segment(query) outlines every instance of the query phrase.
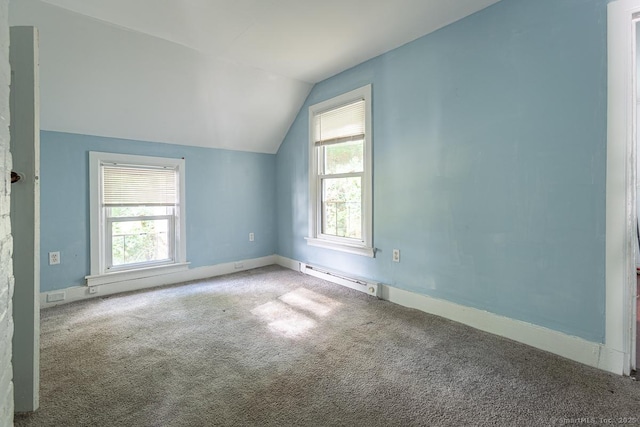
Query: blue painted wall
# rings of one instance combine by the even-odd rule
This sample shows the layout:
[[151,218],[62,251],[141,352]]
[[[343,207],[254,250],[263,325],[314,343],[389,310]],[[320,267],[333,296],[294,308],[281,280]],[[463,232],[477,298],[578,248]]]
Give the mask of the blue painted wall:
[[[278,251],[279,255],[380,281],[401,288],[518,319],[598,342],[604,341],[606,90],[606,0],[505,0],[487,9],[316,85],[292,126],[277,155],[277,197]],[[374,259],[307,246],[304,239],[308,231],[308,106],[369,83],[373,84],[374,195],[374,243],[379,252]],[[401,263],[391,263],[392,248],[401,249]]]
[[[85,284],[84,277],[90,273],[89,208],[89,151],[96,151],[179,158],[184,157],[186,162],[186,194],[187,260],[191,262],[191,268],[271,255],[275,253],[277,237],[275,215],[275,155],[261,154],[107,138],[43,131],[41,137],[41,292]],[[48,265],[48,251],[60,251],[62,264],[53,266]],[[249,232],[255,232],[255,242],[248,242]]]

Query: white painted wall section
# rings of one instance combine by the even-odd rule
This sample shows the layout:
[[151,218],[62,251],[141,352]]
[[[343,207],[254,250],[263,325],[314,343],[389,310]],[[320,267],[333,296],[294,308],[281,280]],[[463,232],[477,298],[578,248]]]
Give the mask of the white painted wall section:
[[351,0],[343,2],[280,0],[190,0],[186,1],[162,0],[42,0],[48,3],[88,16],[183,45],[199,51],[227,58],[235,62],[307,82],[315,83],[447,25],[493,4],[500,0],[397,0],[391,1]]
[[14,403],[16,412],[26,412],[35,411],[39,405],[39,360],[40,346],[39,342],[40,322],[39,292],[40,288],[40,207],[39,160],[40,142],[38,68],[38,31],[33,27],[11,27],[10,32],[10,60],[12,75],[10,103],[11,113],[11,139],[10,148],[13,160],[13,169],[23,177],[12,186],[11,215],[11,224],[13,239],[13,269],[15,280],[15,292],[13,300],[13,306],[15,333],[13,339]]
[[10,122],[9,103],[10,76],[9,49],[8,0],[0,0],[0,426],[9,426],[13,424],[14,404],[13,400],[12,365],[11,361],[12,353],[13,322],[12,303],[13,290],[12,249],[12,242],[10,220],[10,174],[12,163],[9,147],[10,138],[9,129]]
[[608,99],[607,124],[606,224],[606,325],[605,344],[608,349],[621,355],[624,374],[629,374],[632,364],[633,311],[636,277],[635,263],[636,225],[636,212],[635,199],[636,191],[634,158],[635,150],[633,134],[634,120],[633,30],[633,15],[640,12],[640,0],[618,0],[608,4]]
[[268,153],[275,153],[310,90],[312,85],[257,68],[244,66],[232,61],[205,54],[179,44],[110,24],[34,0],[20,0],[11,3],[11,25],[33,25],[40,30],[41,101],[41,129],[46,130],[138,140]]

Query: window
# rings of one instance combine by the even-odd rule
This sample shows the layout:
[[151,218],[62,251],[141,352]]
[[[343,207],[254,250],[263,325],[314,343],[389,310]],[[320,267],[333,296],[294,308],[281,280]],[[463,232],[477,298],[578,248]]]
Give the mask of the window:
[[184,229],[184,160],[141,156],[90,152],[91,218],[91,275],[86,277],[89,286],[151,276],[158,274],[186,269]]
[[308,244],[373,257],[374,253],[372,242],[372,184],[371,173],[372,165],[371,122],[371,86],[369,85],[324,102],[311,106],[309,110],[310,130],[310,226]]

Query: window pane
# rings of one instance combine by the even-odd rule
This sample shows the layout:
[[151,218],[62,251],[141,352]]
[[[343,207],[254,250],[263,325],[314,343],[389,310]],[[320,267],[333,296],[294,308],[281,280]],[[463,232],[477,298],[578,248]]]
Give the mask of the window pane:
[[364,146],[364,142],[362,140],[324,146],[325,169],[324,174],[332,174],[358,172],[363,172]]
[[123,206],[121,207],[113,207],[107,208],[107,216],[112,218],[119,217],[153,216],[170,215],[174,215],[174,206]]
[[169,260],[174,257],[170,248],[169,227],[170,229],[169,219],[157,219],[153,220],[127,221],[112,222],[112,266],[120,266],[128,264],[158,261]]
[[358,239],[362,239],[362,225],[361,214],[362,206],[361,177],[351,177],[347,178],[323,179],[322,186],[323,190],[322,199],[322,234]]

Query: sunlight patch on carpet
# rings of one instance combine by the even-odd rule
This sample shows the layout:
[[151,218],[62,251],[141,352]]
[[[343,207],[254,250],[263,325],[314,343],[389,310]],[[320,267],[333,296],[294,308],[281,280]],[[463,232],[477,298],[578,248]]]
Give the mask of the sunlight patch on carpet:
[[277,301],[270,301],[255,308],[250,312],[266,323],[271,331],[280,335],[290,338],[295,338],[302,337],[312,329],[317,326],[317,321],[308,316],[325,317],[332,311],[342,304],[332,299],[307,289],[300,288],[280,296]]
[[279,299],[282,301],[291,306],[301,310],[308,311],[317,316],[322,317],[327,315],[336,308],[343,304],[325,296],[304,288],[300,288],[283,295]]
[[257,307],[250,312],[255,315],[268,324],[269,329],[274,332],[289,338],[297,338],[303,336],[310,330],[316,326],[316,322],[312,319],[297,311],[286,304],[278,301],[272,301]]

